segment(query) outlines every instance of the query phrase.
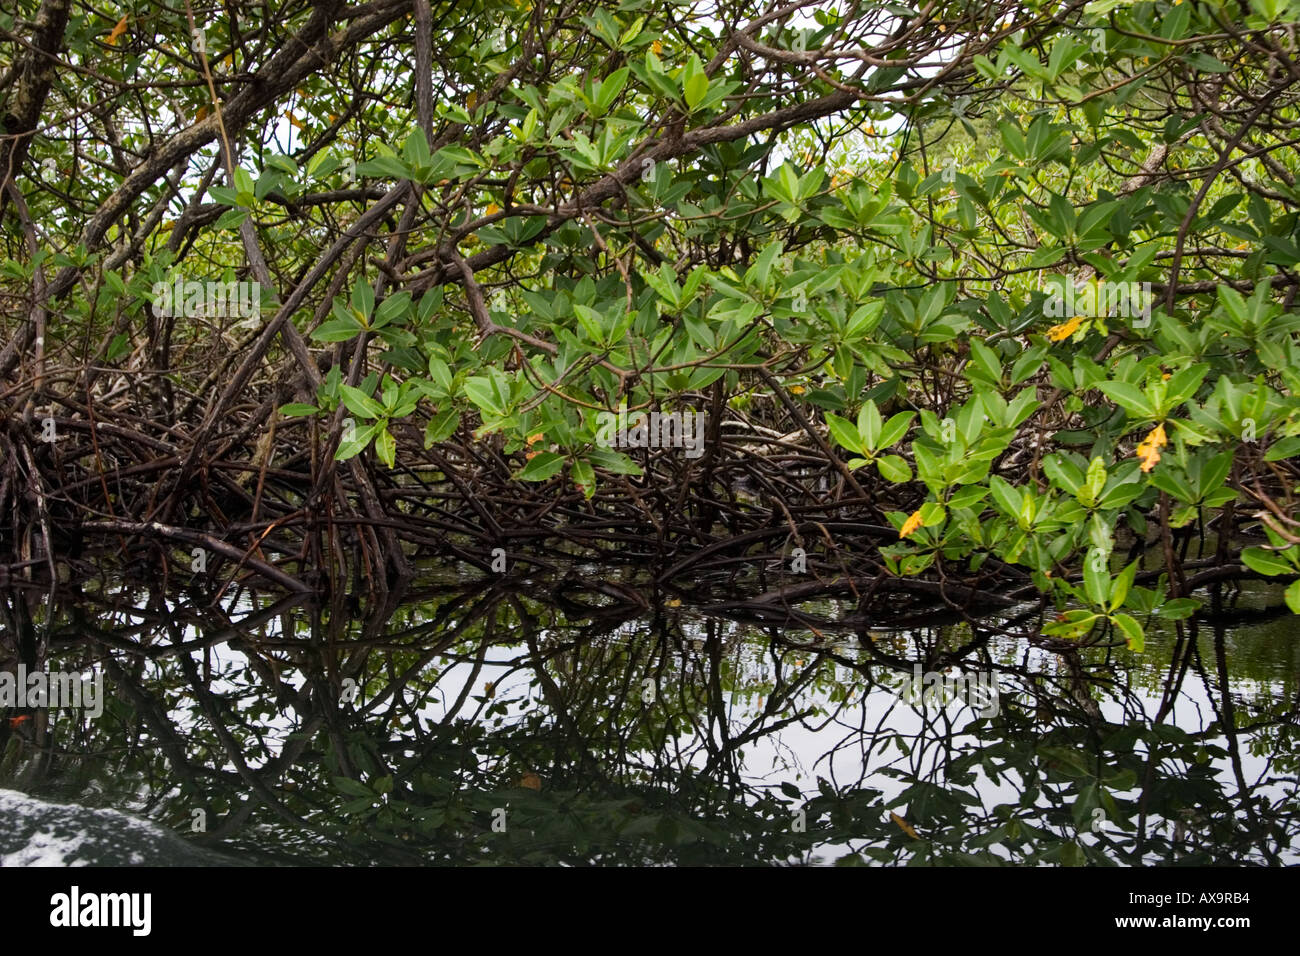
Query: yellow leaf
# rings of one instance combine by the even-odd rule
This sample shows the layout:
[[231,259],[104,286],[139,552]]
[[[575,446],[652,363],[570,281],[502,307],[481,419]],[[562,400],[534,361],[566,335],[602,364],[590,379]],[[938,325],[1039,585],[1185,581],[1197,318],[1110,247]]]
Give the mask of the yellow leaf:
[[899,535],[900,539],[907,537],[916,531],[922,524],[922,517],[919,509],[907,518],[900,531]]
[[300,130],[305,129],[305,124],[301,121],[290,111],[286,111],[283,115],[289,121],[291,125]]
[[654,40],[651,45],[651,50],[657,55],[661,53],[663,48],[661,40]]
[[490,698],[495,696],[495,683],[490,681],[485,683],[484,688],[484,695]]
[[669,607],[680,607],[682,603],[680,599],[675,598],[671,598],[664,602],[664,606]]
[[890,816],[891,820],[901,828],[906,833],[914,839],[919,839],[918,835],[912,826],[902,817],[891,811]]
[[466,108],[472,110],[476,107],[477,101],[477,91],[471,91],[466,98],[465,102]]
[[1083,321],[1084,316],[1074,316],[1064,323],[1054,326],[1048,330],[1047,335],[1050,341],[1058,342],[1068,338],[1076,332]]
[[1168,444],[1163,424],[1159,424],[1151,431],[1137,447],[1136,455],[1141,462],[1140,468],[1143,473],[1150,472],[1161,459],[1161,455],[1158,449]]
[[126,32],[128,20],[128,15],[123,15],[108,35],[106,42],[111,46],[115,45],[118,38]]
[[501,207],[493,202],[486,207],[485,214],[489,216],[494,215],[501,212]]
[[209,108],[206,104],[199,107],[195,115],[195,121],[197,122],[205,119],[209,112]]

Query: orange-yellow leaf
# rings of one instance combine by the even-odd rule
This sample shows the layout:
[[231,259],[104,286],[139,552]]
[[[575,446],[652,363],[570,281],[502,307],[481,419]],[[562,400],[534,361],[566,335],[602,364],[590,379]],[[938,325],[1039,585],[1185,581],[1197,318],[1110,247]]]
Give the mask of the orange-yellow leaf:
[[1159,448],[1167,445],[1168,441],[1163,424],[1159,424],[1150,432],[1137,447],[1136,454],[1141,463],[1140,468],[1143,473],[1150,472],[1161,459]]
[[1064,323],[1054,326],[1048,330],[1047,335],[1050,341],[1058,342],[1068,338],[1076,332],[1083,321],[1084,316],[1074,316]]
[[128,20],[128,15],[123,15],[108,35],[106,41],[110,46],[115,45],[118,38],[126,32]]
[[542,785],[541,778],[535,773],[530,771],[524,773],[517,786],[540,792]]
[[196,122],[204,120],[209,113],[209,106],[204,105],[199,107],[195,115]]
[[467,109],[473,110],[476,106],[478,97],[476,91],[471,91],[466,98],[465,103]]
[[501,212],[501,207],[494,202],[487,205],[485,212],[485,214],[490,216]]
[[918,835],[912,826],[902,817],[891,811],[890,816],[891,820],[901,828],[906,833],[914,839],[919,839]]
[[651,45],[651,50],[657,55],[661,53],[663,48],[661,40],[654,40]]
[[919,509],[907,518],[899,532],[900,539],[908,537],[918,529],[922,524],[922,517]]

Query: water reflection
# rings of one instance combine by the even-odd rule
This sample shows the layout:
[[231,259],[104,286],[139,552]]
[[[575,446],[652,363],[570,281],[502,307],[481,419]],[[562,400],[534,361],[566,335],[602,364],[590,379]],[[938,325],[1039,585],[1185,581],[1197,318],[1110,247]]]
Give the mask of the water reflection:
[[[436,580],[366,608],[342,596],[325,606],[238,596],[169,595],[123,587],[71,590],[52,596],[14,587],[0,598],[0,669],[102,670],[107,697],[98,720],[81,711],[10,707],[0,723],[0,786],[52,800],[132,811],[221,856],[263,862],[417,863],[1272,864],[1296,862],[1296,650],[1291,620],[1259,611],[1246,626],[1223,614],[1189,622],[1181,633],[1152,633],[1141,656],[1116,646],[1086,649],[1034,639],[1036,614],[1010,609],[987,619],[905,631],[786,628],[727,607],[706,613],[625,583],[587,579],[580,569],[555,578],[521,582]],[[947,704],[935,687],[946,675]]]

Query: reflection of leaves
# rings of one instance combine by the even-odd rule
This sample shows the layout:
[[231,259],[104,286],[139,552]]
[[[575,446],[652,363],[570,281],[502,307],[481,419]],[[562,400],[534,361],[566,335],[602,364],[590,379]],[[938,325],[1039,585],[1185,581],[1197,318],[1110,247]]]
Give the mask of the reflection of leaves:
[[[535,691],[542,673],[560,685],[572,726],[558,722],[547,697],[506,694],[499,671],[475,677],[474,690],[491,678],[496,694],[480,709],[472,702],[445,718],[411,720],[405,705],[346,711],[341,732],[308,729],[278,738],[266,728],[290,710],[271,674],[245,665],[223,675],[234,688],[221,700],[231,738],[257,766],[274,766],[282,741],[304,747],[304,756],[268,783],[298,824],[258,806],[238,839],[260,847],[274,839],[288,858],[317,861],[746,864],[797,861],[924,865],[1136,863],[1137,785],[1147,777],[1147,754],[1158,754],[1149,791],[1146,861],[1225,863],[1262,859],[1260,846],[1279,847],[1292,810],[1270,811],[1258,826],[1235,823],[1232,775],[1218,778],[1210,761],[1225,761],[1226,751],[1203,735],[1169,727],[1041,725],[1005,690],[1003,713],[950,736],[941,727],[919,737],[886,729],[870,739],[871,771],[889,782],[888,792],[839,786],[821,777],[805,795],[791,766],[774,778],[732,777],[729,770],[664,759],[668,752],[699,756],[707,749],[696,729],[717,717],[711,691],[692,668],[707,656],[659,655],[648,623],[627,641],[568,640],[573,624],[534,594],[525,599],[550,643],[541,662],[517,642],[526,620],[500,597],[454,591],[403,605],[388,622],[349,615],[337,621],[348,638],[402,635],[370,658],[354,639],[340,641],[367,702],[383,687],[398,683],[404,701],[454,702],[438,679],[452,661],[493,659],[532,671]],[[846,693],[827,705],[835,690],[862,689],[857,674],[832,679],[830,667],[792,693],[788,677],[767,678],[728,658],[720,674],[729,708],[759,691],[791,705],[748,728],[758,746],[794,712],[850,706],[860,697]],[[165,775],[165,753],[116,745],[137,721],[129,699],[111,698],[87,745],[118,756],[105,765],[119,791]],[[186,755],[200,767],[225,764],[226,746],[208,722],[176,658],[161,658],[159,686],[187,701],[175,712]],[[1283,733],[1284,705],[1245,718],[1267,725],[1244,741],[1263,761],[1285,752],[1294,766],[1295,743]],[[1192,847],[1171,843],[1167,824],[1187,807],[1203,808],[1206,818]],[[219,777],[206,803],[217,813],[248,800],[243,781]],[[160,813],[180,821],[194,793],[184,790],[160,803]],[[664,690],[649,705],[635,692],[646,673]],[[1078,831],[1096,804],[1106,812],[1101,832]],[[490,830],[492,809],[508,807],[507,832]],[[987,807],[989,780],[1015,795]],[[806,832],[792,832],[791,811],[806,812]],[[785,646],[781,658],[791,664],[809,651]],[[432,658],[426,651],[449,633],[457,635]],[[324,655],[303,667],[328,673]],[[900,748],[916,760],[889,766]],[[1053,683],[1044,679],[1038,695],[1051,699]],[[1140,675],[1161,665],[1136,664]]]

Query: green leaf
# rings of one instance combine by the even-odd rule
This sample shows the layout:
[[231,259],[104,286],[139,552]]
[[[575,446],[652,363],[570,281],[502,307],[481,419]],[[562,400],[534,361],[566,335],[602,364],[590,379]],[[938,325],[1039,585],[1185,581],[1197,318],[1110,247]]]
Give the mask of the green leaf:
[[1129,593],[1135,578],[1139,562],[1135,561],[1124,568],[1111,585],[1109,610],[1113,612],[1122,607]]
[[683,91],[685,101],[689,109],[693,111],[704,98],[708,91],[710,85],[708,76],[702,72],[693,75],[686,81]]
[[405,291],[401,291],[387,297],[380,305],[375,315],[374,327],[378,328],[384,326],[407,313],[411,306],[411,298],[409,293]]
[[1095,606],[1105,606],[1110,590],[1110,575],[1103,555],[1099,549],[1094,548],[1089,553],[1084,563],[1084,589],[1089,601]]
[[895,455],[886,455],[876,459],[876,465],[882,477],[893,483],[903,483],[911,480],[912,476],[911,468],[902,457]]
[[396,156],[380,156],[358,164],[355,170],[359,176],[366,176],[396,179],[412,179],[412,170]]
[[1196,70],[1201,72],[1216,73],[1228,72],[1230,68],[1225,64],[1213,56],[1202,51],[1195,51],[1182,56],[1182,59]]
[[444,441],[454,433],[459,425],[461,416],[454,407],[447,407],[432,417],[425,429],[424,444],[427,449],[437,443]]
[[575,485],[583,489],[585,497],[589,499],[594,495],[596,488],[595,469],[588,460],[579,460],[574,462],[571,468],[571,477]]
[[941,502],[933,501],[928,501],[921,505],[919,510],[923,527],[929,527],[940,524],[946,519],[946,510],[944,506]]
[[111,341],[107,351],[106,358],[108,362],[114,362],[131,351],[131,344],[129,336],[125,333],[118,333]]
[[1017,518],[1020,514],[1022,501],[1020,492],[999,476],[995,475],[990,477],[989,486],[994,500],[1000,510],[1009,517]]
[[1126,382],[1104,382],[1098,384],[1098,388],[1113,401],[1127,412],[1130,418],[1141,420],[1155,419],[1156,415],[1155,410],[1145,393],[1133,385]]
[[603,114],[608,111],[610,107],[622,91],[628,78],[629,70],[626,66],[611,74],[601,83],[599,93],[596,99],[596,106],[599,114]]
[[880,449],[889,448],[898,442],[905,434],[914,416],[913,412],[901,412],[891,417],[882,427],[875,448]]
[[362,326],[350,316],[346,318],[337,318],[324,323],[314,330],[311,335],[312,340],[326,343],[352,340],[363,331]]
[[1111,619],[1125,635],[1129,649],[1141,653],[1144,649],[1144,631],[1140,623],[1130,615],[1122,613],[1112,615]]
[[1089,633],[1101,616],[1095,613],[1077,609],[1064,612],[1059,618],[1044,625],[1042,630],[1044,635],[1072,639],[1076,639]]
[[627,455],[610,448],[596,447],[588,452],[589,459],[594,466],[615,474],[621,474],[639,476],[643,474],[643,470]]
[[342,399],[346,407],[355,414],[365,418],[375,419],[384,417],[386,413],[384,407],[378,402],[357,388],[345,384],[340,386]]
[[1242,551],[1241,560],[1245,565],[1258,573],[1268,576],[1275,576],[1296,573],[1296,568],[1276,552],[1259,547],[1250,547]]
[[882,418],[874,401],[868,400],[861,408],[857,421],[857,427],[863,446],[870,451],[874,451],[879,447],[878,442],[882,428]]
[[1265,462],[1273,462],[1300,456],[1300,436],[1290,436],[1271,444],[1264,456]]
[[284,172],[293,177],[297,177],[299,170],[297,164],[291,157],[284,155],[273,155],[267,158],[267,165],[272,168]]
[[1191,598],[1177,598],[1165,602],[1156,612],[1161,619],[1174,621],[1185,619],[1192,616],[1201,606],[1201,601]]
[[378,422],[356,429],[351,440],[342,440],[335,454],[335,460],[342,461],[350,459],[365,449],[374,435],[381,426]]
[[563,467],[565,460],[565,456],[552,452],[545,451],[536,453],[516,475],[518,479],[528,481],[543,481],[557,474]]
[[1286,603],[1293,613],[1300,614],[1300,579],[1298,579],[1286,588],[1284,596]]
[[464,384],[464,392],[479,409],[501,415],[505,412],[504,408],[500,405],[492,379],[484,376],[474,376],[467,379]]
[[354,285],[351,297],[351,305],[355,310],[368,319],[374,310],[375,294],[373,288],[367,280],[363,277]]
[[396,444],[395,437],[389,432],[386,423],[379,429],[375,439],[376,456],[390,469],[394,467]]
[[347,777],[338,776],[333,778],[333,783],[340,793],[349,796],[374,798],[376,793],[359,782]]
[[279,413],[287,417],[299,417],[316,414],[320,410],[314,405],[303,403],[290,403],[282,406],[278,409]]
[[831,435],[840,446],[850,451],[864,455],[869,454],[871,450],[864,445],[859,430],[849,421],[831,413],[826,413],[825,417]]
[[595,310],[587,306],[575,303],[573,307],[574,313],[590,341],[602,345],[605,341],[605,334],[603,317]]

